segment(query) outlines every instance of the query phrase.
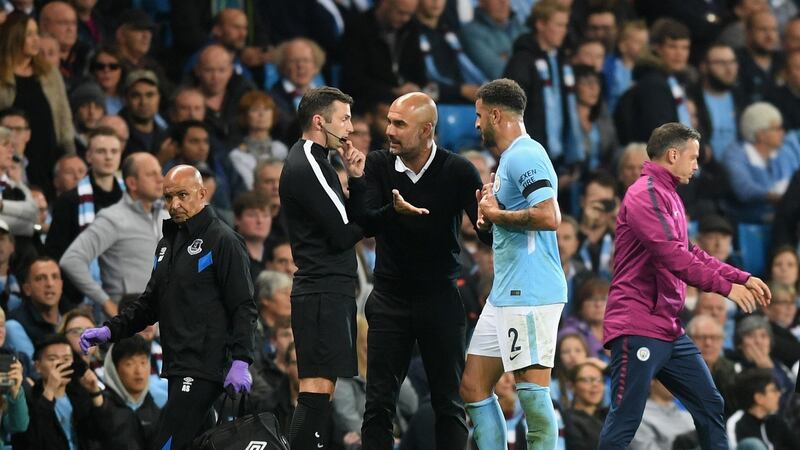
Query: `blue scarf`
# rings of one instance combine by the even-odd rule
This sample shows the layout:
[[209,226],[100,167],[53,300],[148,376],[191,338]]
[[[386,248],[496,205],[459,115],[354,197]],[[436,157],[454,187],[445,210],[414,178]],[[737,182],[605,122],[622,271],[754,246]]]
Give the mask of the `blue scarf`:
[[668,83],[674,98],[679,122],[684,125],[690,127],[692,126],[688,107],[686,103],[684,90],[677,80],[674,76],[668,76]]
[[[555,53],[551,53],[547,59],[537,59],[535,65],[539,76],[544,86],[542,91],[544,103],[547,134],[547,149],[551,159],[555,160],[563,156],[565,164],[569,164],[582,161],[583,157],[580,145],[582,138],[582,133],[577,113],[577,103],[574,91],[575,79],[571,66],[566,64],[563,67],[563,76],[564,90],[561,89],[561,81],[558,71],[558,66]],[[566,97],[566,104],[569,123],[565,124],[564,120],[562,97],[565,93]],[[566,134],[566,139],[563,138],[565,125],[569,128]]]
[[[463,51],[460,41],[455,33],[447,31],[445,35],[445,40],[450,47],[456,54],[460,71],[462,74],[465,83],[480,85],[487,81],[486,77],[482,73],[467,56]],[[456,85],[456,81],[441,74],[438,70],[433,56],[431,52],[432,47],[428,38],[424,33],[420,33],[420,49],[424,56],[424,60],[428,77],[435,82],[448,85]]]
[[589,248],[590,243],[588,239],[584,241],[580,248],[578,253],[587,270],[594,272],[598,275],[608,280],[611,280],[611,273],[610,266],[613,248],[613,240],[610,233],[605,233],[601,242],[599,262],[599,267],[595,268],[593,265],[591,255]]

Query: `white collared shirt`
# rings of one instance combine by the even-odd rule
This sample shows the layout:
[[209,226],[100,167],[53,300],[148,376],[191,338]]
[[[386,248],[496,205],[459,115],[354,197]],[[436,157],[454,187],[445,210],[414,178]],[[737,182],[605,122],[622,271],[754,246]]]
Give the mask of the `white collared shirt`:
[[435,142],[432,142],[431,151],[430,155],[424,166],[422,168],[419,173],[416,173],[405,165],[400,157],[398,156],[395,161],[395,170],[401,173],[405,173],[414,184],[419,180],[426,171],[431,164],[435,156],[436,150],[437,148]]

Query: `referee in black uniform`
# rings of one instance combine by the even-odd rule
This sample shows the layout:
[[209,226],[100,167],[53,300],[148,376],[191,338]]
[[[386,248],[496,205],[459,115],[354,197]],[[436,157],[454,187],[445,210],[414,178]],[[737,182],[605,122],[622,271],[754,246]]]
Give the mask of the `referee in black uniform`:
[[298,370],[300,380],[298,402],[289,431],[289,440],[292,448],[298,450],[324,448],[328,443],[328,425],[335,382],[338,377],[352,377],[357,375],[356,338],[356,304],[357,266],[354,245],[362,238],[362,231],[350,218],[348,204],[337,174],[328,159],[330,150],[339,151],[351,182],[363,174],[364,156],[346,139],[353,130],[350,109],[353,99],[336,88],[322,87],[307,92],[300,102],[297,115],[303,133],[301,138],[290,150],[281,175],[279,190],[282,212],[287,217],[289,235],[294,261],[297,266],[291,294],[292,324],[296,346]]
[[164,364],[161,376],[169,379],[168,400],[162,411],[154,444],[156,449],[182,450],[187,448],[208,421],[210,407],[226,386],[235,391],[249,391],[251,383],[248,367],[253,361],[256,314],[248,255],[243,239],[224,223],[206,203],[209,199],[199,171],[192,166],[180,165],[170,170],[164,178],[164,196],[171,218],[163,223],[163,236],[155,250],[153,271],[144,293],[102,327],[86,330],[81,336],[81,347],[86,351],[89,346],[108,341],[118,342],[159,321]]
[[465,211],[483,242],[491,243],[491,235],[477,228],[478,212],[476,192],[483,186],[478,172],[468,160],[436,146],[433,137],[437,119],[436,104],[424,93],[409,93],[395,100],[389,109],[387,131],[389,150],[373,151],[367,157],[364,180],[350,182],[350,195],[357,207],[355,220],[364,228],[366,235],[375,235],[377,244],[374,288],[366,303],[365,311],[368,322],[367,399],[362,431],[363,448],[387,450],[393,447],[392,420],[401,383],[406,375],[415,341],[419,347],[428,378],[435,417],[436,442],[438,450],[465,449],[468,434],[459,387],[465,361],[465,311],[455,282],[460,272],[458,232]]

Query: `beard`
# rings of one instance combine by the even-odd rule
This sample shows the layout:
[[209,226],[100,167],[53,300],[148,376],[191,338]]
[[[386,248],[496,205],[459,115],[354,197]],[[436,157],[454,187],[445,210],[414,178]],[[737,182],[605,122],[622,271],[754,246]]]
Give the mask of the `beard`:
[[707,73],[707,81],[711,89],[715,91],[727,91],[733,88],[736,82],[728,82],[722,79],[711,73]]
[[750,47],[751,52],[757,56],[767,56],[773,53],[774,52],[770,49],[766,48],[756,43],[753,43]]
[[495,130],[489,124],[485,129],[481,128],[480,133],[482,142],[485,148],[490,149],[494,149],[497,145],[495,135]]

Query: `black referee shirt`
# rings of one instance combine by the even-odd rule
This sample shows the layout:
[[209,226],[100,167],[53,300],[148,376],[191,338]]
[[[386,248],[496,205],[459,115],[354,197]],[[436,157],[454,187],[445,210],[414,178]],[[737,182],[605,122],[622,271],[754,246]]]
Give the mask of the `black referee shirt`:
[[[407,284],[455,280],[460,274],[459,250],[459,231],[464,211],[475,227],[477,217],[477,203],[475,191],[483,186],[476,168],[467,159],[438,147],[430,165],[415,184],[404,172],[397,171],[395,167],[397,157],[385,150],[369,152],[366,162],[364,180],[351,179],[350,194],[356,209],[356,219],[363,227],[367,235],[376,237],[376,266],[374,272],[376,280],[403,282]],[[418,216],[401,216],[393,209],[392,198],[392,189],[397,189],[406,201],[417,207],[429,209],[430,214]],[[479,238],[486,243],[491,243],[491,232],[478,231]]]
[[337,173],[328,160],[328,149],[309,140],[301,139],[290,148],[280,179],[279,190],[281,205],[281,211],[287,218],[290,243],[294,260],[299,270],[295,273],[292,291],[292,296],[319,293],[337,293],[354,297],[357,283],[357,265],[354,246],[362,237],[362,229],[352,221],[349,212],[349,203],[344,197]]

